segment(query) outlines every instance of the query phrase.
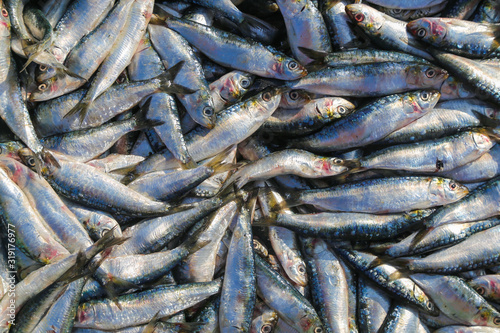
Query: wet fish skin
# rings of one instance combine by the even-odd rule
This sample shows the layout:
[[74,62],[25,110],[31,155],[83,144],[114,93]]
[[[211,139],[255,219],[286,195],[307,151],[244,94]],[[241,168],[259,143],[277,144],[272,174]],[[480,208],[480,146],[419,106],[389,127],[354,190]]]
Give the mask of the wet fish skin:
[[424,46],[413,36],[409,34],[406,28],[406,22],[398,20],[375,9],[367,5],[361,4],[351,4],[346,6],[346,12],[354,23],[361,27],[371,40],[385,49],[396,50],[411,54],[428,60],[432,60],[432,56],[424,50]]
[[256,265],[255,260],[259,257],[254,255],[252,239],[251,218],[251,208],[249,203],[245,203],[240,209],[236,218],[236,223],[228,250],[226,261],[226,273],[223,283],[221,295],[221,306],[219,312],[219,323],[221,332],[245,332],[249,331],[254,307],[256,300]]
[[[300,139],[295,139],[289,140],[288,146],[296,148],[300,148],[315,152],[339,151],[361,146],[378,141],[397,129],[401,128],[415,120],[421,117],[432,109],[439,99],[440,93],[433,90],[426,90],[418,92],[413,92],[397,95],[392,95],[381,98],[372,103],[365,106],[338,121],[323,127],[320,131]],[[381,123],[381,118],[385,116],[393,120],[390,122],[385,122]]]
[[205,283],[198,283],[174,286],[170,287],[159,287],[137,293],[119,296],[117,300],[121,307],[121,309],[112,301],[108,299],[85,302],[79,306],[74,327],[81,328],[93,328],[109,330],[114,330],[140,324],[146,324],[158,313],[162,316],[174,314],[191,306],[219,292],[221,287],[221,280],[220,279]]
[[407,28],[411,34],[420,40],[439,48],[443,52],[447,52],[470,58],[481,58],[496,57],[499,53],[498,49],[500,46],[496,40],[496,35],[499,28],[495,24],[481,23],[476,23],[458,19],[450,18],[422,18],[408,23]]

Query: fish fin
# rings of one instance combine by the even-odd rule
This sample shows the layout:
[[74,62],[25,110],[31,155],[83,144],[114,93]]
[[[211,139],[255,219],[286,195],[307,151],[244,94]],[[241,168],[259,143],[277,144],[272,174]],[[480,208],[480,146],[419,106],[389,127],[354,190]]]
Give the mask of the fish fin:
[[116,170],[113,172],[119,171],[118,174],[122,170],[121,172],[126,173],[125,175],[120,181],[122,184],[127,185],[131,183],[133,181],[138,178],[139,175],[135,172],[135,170],[136,166],[132,167],[131,166],[131,170],[128,173],[126,168],[117,170]]
[[381,256],[377,256],[368,266],[368,269],[371,269],[384,264],[390,264],[391,262],[394,258],[387,255],[379,255]]
[[323,3],[322,11],[324,12],[329,10],[334,6],[340,2],[340,0],[325,0]]
[[232,145],[231,145],[213,157],[211,160],[204,164],[204,166],[211,168],[212,168],[218,165],[223,164],[223,162],[226,158],[231,152],[234,148],[236,146]]
[[74,115],[77,114],[79,115],[80,124],[83,123],[83,122],[90,107],[92,102],[89,98],[85,97],[82,100],[74,106],[70,111],[63,116],[63,118],[66,118]]
[[268,23],[258,18],[248,14],[243,13],[243,21],[238,25],[238,29],[244,37],[249,37],[253,39],[257,39],[261,42],[264,41],[260,38],[258,38],[258,34],[256,35],[253,31],[265,31],[269,33],[267,34],[271,34],[276,30]]
[[197,91],[181,85],[174,83],[176,77],[184,65],[185,61],[180,61],[171,67],[169,69],[167,61],[162,61],[163,65],[167,69],[165,73],[163,73],[157,77],[160,81],[160,90],[169,93],[180,94],[184,95],[191,94]]
[[118,300],[118,296],[115,290],[111,285],[112,284],[108,282],[103,285],[103,286],[105,290],[106,294],[111,301],[120,309],[118,310],[122,310],[122,307]]
[[185,163],[181,162],[181,168],[185,170],[188,169],[194,169],[198,167],[198,164],[191,158],[189,158]]
[[[122,290],[128,290],[132,289],[137,290],[141,290],[142,288],[141,286],[125,280],[119,277],[113,276],[112,276],[107,284],[111,284],[117,287]],[[111,285],[110,288],[112,288]]]
[[495,119],[490,118],[483,114],[475,110],[472,110],[472,113],[478,118],[480,122],[483,126],[492,127],[497,127],[499,124],[500,126],[500,121]]
[[329,53],[324,51],[309,49],[310,48],[301,47],[299,46],[298,48],[303,54],[312,59],[324,64],[324,60],[328,55]]
[[427,227],[427,228],[419,230],[415,235],[410,244],[410,249],[413,250],[416,246],[417,244],[421,242],[424,237],[434,229],[434,227]]
[[151,98],[149,98],[145,104],[143,106],[140,111],[137,112],[133,117],[135,118],[136,124],[134,127],[134,130],[139,130],[147,128],[149,128],[157,126],[164,124],[164,121],[153,119],[149,119],[147,118],[147,114],[151,100]]
[[252,226],[259,227],[265,227],[276,226],[276,219],[271,217],[264,217],[258,220],[254,220],[252,223]]
[[43,158],[42,154],[34,154],[33,156],[35,163],[35,170],[39,177],[42,178],[42,170],[43,162],[42,164]]
[[411,273],[411,271],[407,268],[406,267],[410,261],[412,259],[402,258],[398,258],[393,260],[392,265],[398,267],[398,269],[394,272],[389,275],[388,278],[389,281],[392,281],[403,278],[408,278]]
[[369,251],[377,255],[382,255],[386,253],[386,251],[390,249],[393,245],[393,243],[385,243],[383,244],[378,244],[369,246]]
[[54,166],[59,169],[61,167],[58,161],[50,151],[43,149],[42,152],[42,154],[44,162]]
[[282,209],[282,210],[288,208],[298,206],[303,204],[301,197],[301,193],[299,192],[284,192],[283,195],[284,201],[279,204]]
[[156,329],[156,325],[160,318],[160,311],[158,311],[148,323],[142,332],[143,333],[154,333]]
[[241,163],[233,163],[219,164],[212,167],[213,171],[214,169],[214,174],[218,174],[235,170],[246,164],[243,162],[239,162]]

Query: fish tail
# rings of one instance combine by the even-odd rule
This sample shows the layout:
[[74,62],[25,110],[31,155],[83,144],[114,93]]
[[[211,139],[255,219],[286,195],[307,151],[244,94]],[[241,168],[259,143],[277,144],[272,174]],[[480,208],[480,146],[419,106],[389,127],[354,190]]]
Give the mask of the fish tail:
[[411,250],[415,249],[418,244],[422,241],[424,237],[434,229],[434,227],[427,227],[429,228],[422,229],[419,231],[417,233],[410,243],[410,248]]
[[268,227],[277,225],[276,223],[276,219],[269,217],[264,217],[257,220],[255,220],[252,222],[252,226],[261,227]]
[[146,102],[141,108],[142,109],[135,114],[134,115],[135,123],[134,130],[139,130],[153,127],[158,126],[164,124],[164,121],[152,119],[148,119],[147,117],[147,113],[149,110],[150,105],[151,101],[152,98],[149,98]]
[[284,202],[283,202],[279,204],[282,209],[286,209],[292,207],[298,206],[302,204],[303,202],[302,203],[301,193],[299,192],[288,192],[284,193]]
[[181,162],[181,165],[182,169],[193,169],[198,167],[198,165],[190,156],[185,162]]
[[84,120],[90,107],[92,102],[89,98],[85,97],[84,98],[83,100],[82,100],[73,107],[69,112],[65,114],[63,118],[71,117],[72,116],[78,114],[80,122],[82,124]]
[[275,33],[275,29],[268,23],[249,14],[243,13],[243,21],[239,24],[238,28],[241,33],[246,37],[251,37],[255,38],[255,31],[266,31],[271,36]]
[[180,61],[168,69],[168,64],[163,60],[164,67],[167,68],[166,72],[162,74],[157,77],[160,81],[160,90],[169,93],[180,94],[185,95],[194,93],[196,90],[191,89],[187,87],[174,83],[176,77],[186,61]]

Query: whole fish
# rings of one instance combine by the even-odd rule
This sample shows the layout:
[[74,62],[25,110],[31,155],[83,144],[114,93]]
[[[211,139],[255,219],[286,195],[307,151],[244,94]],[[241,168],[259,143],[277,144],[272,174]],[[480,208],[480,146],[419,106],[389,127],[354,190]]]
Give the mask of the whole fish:
[[422,18],[408,23],[407,27],[409,32],[414,35],[418,39],[437,47],[442,51],[452,53],[469,58],[474,58],[497,57],[500,51],[498,49],[500,45],[496,39],[498,35],[499,26],[494,24],[482,23],[476,23],[458,19],[448,18]]
[[[301,204],[310,204],[325,210],[382,214],[401,212],[414,209],[423,209],[455,202],[467,195],[468,191],[466,187],[452,180],[438,177],[412,177],[382,178],[336,186],[324,189],[298,191],[294,193],[288,193],[285,197],[287,204],[293,206]],[[399,200],[395,202],[386,198],[397,196]]]
[[[433,90],[427,91],[427,90],[407,93],[399,95],[392,95],[381,98],[374,102],[359,109],[347,116],[331,124],[325,126],[319,131],[303,138],[289,140],[288,145],[292,147],[306,149],[314,151],[322,152],[342,150],[361,146],[378,141],[398,129],[423,116],[433,108],[437,102],[440,96],[439,92]],[[380,120],[387,116],[392,122],[384,122]]]

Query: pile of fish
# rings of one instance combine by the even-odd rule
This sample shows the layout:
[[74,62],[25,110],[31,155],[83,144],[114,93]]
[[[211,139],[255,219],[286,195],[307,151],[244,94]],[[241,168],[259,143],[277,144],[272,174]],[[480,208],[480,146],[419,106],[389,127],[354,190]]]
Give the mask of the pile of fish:
[[500,118],[500,0],[371,0],[367,1],[329,0],[48,0],[40,1],[2,0],[0,14],[0,292],[0,332],[314,332],[500,332],[500,194]]

